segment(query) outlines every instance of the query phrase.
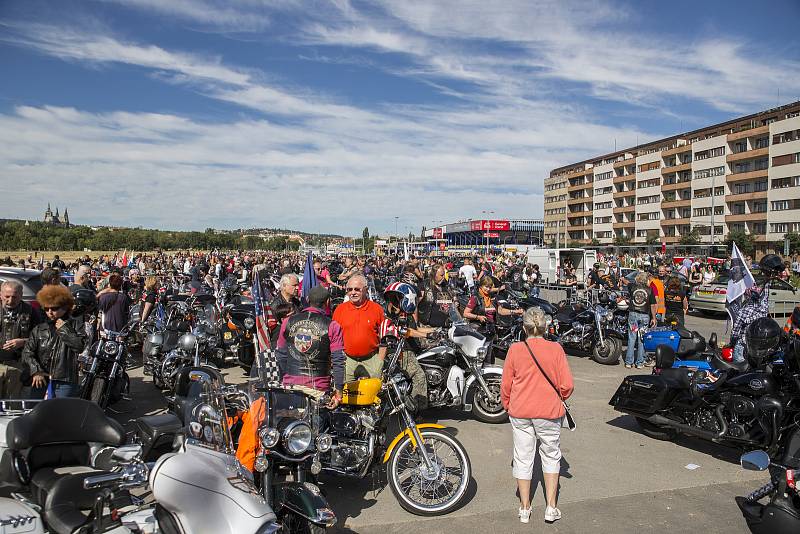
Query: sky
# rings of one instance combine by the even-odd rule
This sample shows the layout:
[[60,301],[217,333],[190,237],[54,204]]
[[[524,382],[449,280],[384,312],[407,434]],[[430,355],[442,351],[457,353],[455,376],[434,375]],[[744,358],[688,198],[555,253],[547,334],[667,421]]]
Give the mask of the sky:
[[747,2],[565,1],[406,0],[365,2],[342,0],[0,0],[0,218],[38,219],[48,204],[68,209],[73,223],[180,229],[280,227],[310,232],[360,235],[365,225],[373,234],[403,233],[467,218],[542,218],[543,180],[553,168],[800,99],[800,38],[796,30],[800,1]]

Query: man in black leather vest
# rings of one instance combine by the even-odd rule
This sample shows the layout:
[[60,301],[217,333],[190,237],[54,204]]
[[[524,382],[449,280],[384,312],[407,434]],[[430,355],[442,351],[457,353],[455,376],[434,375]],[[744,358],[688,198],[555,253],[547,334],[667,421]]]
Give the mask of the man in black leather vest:
[[33,327],[42,321],[40,314],[29,304],[21,300],[23,287],[17,282],[7,281],[0,286],[0,398],[19,398],[22,387],[22,365],[20,359],[22,351]]
[[340,401],[345,371],[345,357],[342,331],[340,325],[324,314],[329,298],[329,294],[326,288],[318,285],[309,292],[309,306],[293,315],[283,322],[276,346],[277,360],[283,376],[283,384],[302,385],[325,391],[330,390],[332,374],[334,386],[334,405]]

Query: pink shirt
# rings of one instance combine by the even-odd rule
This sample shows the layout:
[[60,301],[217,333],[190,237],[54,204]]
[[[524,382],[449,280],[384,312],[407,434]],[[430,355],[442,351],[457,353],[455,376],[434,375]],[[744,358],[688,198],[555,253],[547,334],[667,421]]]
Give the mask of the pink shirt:
[[[561,401],[555,391],[542,375],[522,341],[511,345],[508,351],[504,366],[501,388],[501,398],[503,405],[511,416],[518,418],[556,419],[565,415]],[[529,338],[526,342],[536,357],[539,364],[550,379],[559,389],[563,398],[567,400],[574,390],[573,380],[563,348],[558,343],[539,338]]]

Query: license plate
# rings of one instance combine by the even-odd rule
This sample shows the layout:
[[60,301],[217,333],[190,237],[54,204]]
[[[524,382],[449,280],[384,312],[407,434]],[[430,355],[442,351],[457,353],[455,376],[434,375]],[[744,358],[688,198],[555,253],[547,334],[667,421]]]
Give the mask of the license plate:
[[223,336],[226,341],[232,339],[232,333],[228,331],[226,331]]
[[697,293],[700,296],[708,296],[713,295],[713,291],[711,290],[698,290]]

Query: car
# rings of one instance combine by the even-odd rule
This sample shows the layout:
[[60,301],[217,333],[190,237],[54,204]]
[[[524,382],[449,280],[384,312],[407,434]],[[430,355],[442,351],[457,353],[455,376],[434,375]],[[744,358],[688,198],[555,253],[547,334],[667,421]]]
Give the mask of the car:
[[33,269],[28,269],[9,267],[0,267],[0,284],[7,281],[16,281],[22,284],[23,288],[22,301],[31,302],[35,301],[37,292],[44,286],[41,279],[41,271]]
[[[719,313],[726,313],[727,289],[729,277],[728,272],[722,272],[711,284],[701,284],[693,288],[689,297],[689,305],[691,309],[696,310],[704,314]],[[775,279],[770,283],[769,306],[770,314],[774,316],[789,316],[796,306],[800,305],[800,295],[794,287],[786,281]],[[753,271],[753,275],[758,285],[762,285],[765,280],[757,271]]]

